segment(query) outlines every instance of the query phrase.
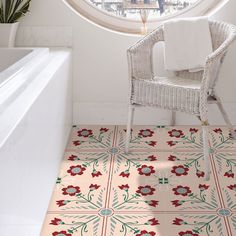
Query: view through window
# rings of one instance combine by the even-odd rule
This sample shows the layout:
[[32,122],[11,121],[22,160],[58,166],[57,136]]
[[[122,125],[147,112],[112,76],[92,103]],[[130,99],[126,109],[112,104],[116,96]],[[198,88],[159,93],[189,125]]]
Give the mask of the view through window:
[[193,5],[194,4],[200,0],[87,0],[89,1],[97,7],[116,16],[124,17],[128,19],[140,19],[140,10],[144,10],[148,11],[148,18],[156,18],[162,16],[167,16],[175,13]]

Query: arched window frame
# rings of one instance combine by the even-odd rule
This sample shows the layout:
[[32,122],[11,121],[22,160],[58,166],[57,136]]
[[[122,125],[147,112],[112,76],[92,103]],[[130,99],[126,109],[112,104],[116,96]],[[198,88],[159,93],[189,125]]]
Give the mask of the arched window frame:
[[[128,19],[129,18],[119,17],[111,14],[105,11],[98,8],[87,0],[62,0],[69,6],[78,13],[88,20],[101,26],[114,31],[132,34],[141,34],[141,30],[142,24],[140,20]],[[155,28],[164,21],[172,18],[200,16],[205,15],[210,12],[213,8],[217,7],[224,0],[198,0],[195,4],[171,15],[159,17],[155,19],[148,20],[147,26],[150,31]]]

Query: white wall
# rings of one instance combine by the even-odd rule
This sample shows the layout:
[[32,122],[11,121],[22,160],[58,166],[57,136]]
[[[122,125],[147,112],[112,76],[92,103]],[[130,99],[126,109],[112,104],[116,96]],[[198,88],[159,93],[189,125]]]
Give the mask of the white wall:
[[[128,82],[126,55],[126,49],[135,42],[139,38],[137,36],[127,35],[112,32],[92,24],[75,13],[64,4],[62,0],[33,0],[31,6],[31,13],[26,16],[22,21],[22,25],[29,26],[71,26],[73,30],[74,68],[74,123],[102,123],[109,124],[107,123],[117,124],[126,122]],[[227,57],[221,75],[223,76],[219,84],[218,89],[227,108],[230,110],[232,119],[234,117],[234,123],[236,123],[236,114],[232,114],[236,103],[236,94],[235,92],[236,82],[234,78],[234,60],[236,56],[236,43]],[[169,115],[164,111],[156,110],[147,114],[143,111],[138,112],[135,119],[136,123],[155,123],[168,123]],[[235,0],[231,0],[213,17],[220,20],[225,20],[236,24],[236,16],[235,14],[236,4]],[[192,123],[197,121],[193,119],[186,116],[182,116],[178,119],[178,123]],[[219,116],[215,116],[215,109],[210,109],[210,111],[213,123],[223,123]]]
[[[235,72],[236,50],[236,42],[234,42],[228,53],[226,58],[220,75],[220,79],[218,85],[217,83],[217,88],[219,93],[222,97],[223,101],[230,103],[236,103],[236,95],[235,91],[236,85],[236,77],[234,76]],[[236,1],[234,0],[230,0],[224,7],[213,15],[212,18],[217,20],[221,20],[232,23],[236,25],[236,16],[235,12],[236,6]],[[236,119],[234,119],[234,123],[236,124]],[[236,108],[235,104],[234,109]]]

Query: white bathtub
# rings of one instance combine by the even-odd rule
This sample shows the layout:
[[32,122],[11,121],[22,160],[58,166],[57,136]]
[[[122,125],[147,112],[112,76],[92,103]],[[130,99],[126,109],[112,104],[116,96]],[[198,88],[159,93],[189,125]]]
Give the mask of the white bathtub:
[[14,77],[20,72],[25,69],[29,64],[33,64],[37,63],[41,60],[43,56],[47,55],[49,53],[49,49],[47,48],[0,48],[0,87],[1,87],[7,82]]
[[0,61],[0,73],[10,67],[23,58],[29,54],[32,53],[33,49],[22,49],[14,48],[0,48],[0,56],[1,54]]
[[49,57],[49,48],[0,48],[0,112],[6,109],[11,101],[17,97],[28,85],[36,77],[31,74],[35,74],[37,70],[39,72],[46,64]]
[[0,75],[1,79],[0,88],[0,200],[0,236],[39,236],[41,227],[48,205],[60,163],[72,124],[72,97],[71,54],[70,50],[66,49],[48,50],[50,49],[0,49],[0,62],[2,62]]

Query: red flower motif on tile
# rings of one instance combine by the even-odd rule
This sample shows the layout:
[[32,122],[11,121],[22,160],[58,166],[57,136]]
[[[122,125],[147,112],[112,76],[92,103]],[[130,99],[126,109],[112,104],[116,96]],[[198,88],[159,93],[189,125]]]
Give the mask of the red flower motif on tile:
[[128,172],[127,170],[122,172],[121,171],[120,176],[128,178],[130,175],[129,170]]
[[139,186],[137,191],[135,192],[137,193],[143,195],[141,196],[153,195],[155,190],[155,188],[150,187],[152,186],[147,185],[145,186]]
[[151,218],[153,219],[148,220],[147,224],[148,222],[148,225],[153,225],[151,226],[158,225],[159,225],[159,223],[157,219],[155,218]]
[[94,177],[98,177],[103,174],[99,171],[94,170],[91,174],[93,178]]
[[59,207],[64,206],[71,201],[65,200],[59,200],[57,201],[56,202]]
[[226,186],[230,189],[236,191],[236,184],[228,186]]
[[125,185],[117,186],[122,190],[128,191],[129,187],[129,185],[127,184]]
[[141,234],[136,234],[136,236],[155,236],[156,234],[156,233],[152,231],[151,232],[145,231],[147,230],[143,230],[139,233]]
[[78,146],[82,144],[78,139],[77,141],[73,141],[73,145],[76,146]]
[[63,192],[62,193],[63,195],[67,195],[74,196],[79,193],[80,193],[80,187],[76,186],[68,185],[70,186],[66,186],[68,187],[62,189]]
[[140,130],[138,136],[146,138],[144,137],[152,137],[154,133],[154,132],[149,129],[144,129],[146,130]]
[[172,190],[176,196],[177,195],[186,196],[191,193],[191,191],[189,187],[186,186],[182,186],[181,185],[177,186],[177,187],[172,189]]
[[183,220],[179,218],[176,218],[174,219],[172,224],[175,225],[181,225],[185,224],[184,220]]
[[73,161],[80,160],[78,156],[74,155],[72,155],[68,157],[68,160]]
[[52,219],[50,224],[53,225],[57,225],[64,224],[64,223],[61,219],[57,218],[54,218],[53,221]]
[[85,167],[84,169],[84,167],[80,165],[75,165],[77,166],[71,166],[69,170],[67,170],[67,173],[71,174],[72,176],[81,175],[83,174],[86,169]]
[[145,159],[148,161],[156,161],[157,159],[157,157],[153,155],[149,156]]
[[198,129],[194,128],[190,128],[189,130],[191,134],[192,133],[193,134],[198,132]]
[[77,133],[79,137],[83,137],[86,138],[92,135],[93,134],[92,130],[88,129],[83,129],[79,131],[77,132],[79,133]]
[[180,206],[186,201],[180,200],[174,200],[170,202],[172,202],[172,206],[173,205],[176,207]]
[[175,166],[173,167],[171,172],[175,174],[177,176],[187,175],[189,170],[189,168],[182,165],[178,165],[180,166]]
[[168,136],[172,137],[179,138],[183,136],[184,134],[182,130],[179,130],[173,129],[167,133],[170,135]]
[[153,147],[157,145],[157,142],[155,141],[150,141],[146,143],[148,144],[148,145]]
[[234,178],[234,172],[233,174],[232,170],[227,171],[229,172],[225,172],[224,176],[228,177],[229,178]]
[[136,170],[138,171],[140,175],[150,176],[151,174],[155,173],[154,167],[152,166],[142,165],[141,167]]
[[73,236],[65,231],[61,231],[59,232],[54,232],[53,231],[52,236]]
[[149,206],[156,207],[158,206],[159,201],[153,200],[149,200],[151,201],[145,201]]
[[204,184],[199,184],[199,189],[202,191],[206,190],[210,187]]
[[204,177],[205,173],[203,171],[197,170],[196,174],[198,178],[203,177]]
[[167,141],[167,143],[170,147],[174,146],[179,142],[173,141]]
[[180,232],[179,231],[179,236],[199,236],[199,234],[193,233],[192,231],[188,231],[182,232],[184,231]]
[[90,191],[98,190],[97,189],[101,186],[96,184],[91,184],[89,187]]
[[100,131],[102,133],[108,132],[110,130],[107,128],[101,128]]
[[177,159],[177,157],[172,155],[171,154],[168,158],[169,161],[176,161]]
[[222,134],[222,129],[221,128],[217,128],[213,130],[216,134],[217,133]]

